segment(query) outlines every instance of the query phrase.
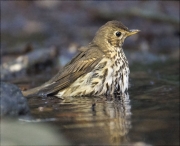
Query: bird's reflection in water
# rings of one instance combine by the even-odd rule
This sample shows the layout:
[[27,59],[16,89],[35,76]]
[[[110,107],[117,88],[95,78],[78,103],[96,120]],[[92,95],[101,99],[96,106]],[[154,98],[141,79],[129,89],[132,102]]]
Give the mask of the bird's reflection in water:
[[108,144],[117,144],[124,143],[129,140],[128,139],[126,135],[131,127],[131,108],[129,96],[127,93],[119,98],[114,98],[108,99],[104,97],[99,98],[95,97],[94,98],[90,97],[72,98],[66,98],[62,104],[61,102],[61,105],[65,104],[67,107],[67,103],[71,104],[70,108],[73,109],[70,115],[74,117],[72,118],[71,116],[71,124],[65,127],[69,129],[77,129],[81,130],[84,134],[79,133],[75,135],[76,139],[76,140],[80,137],[84,140],[86,139],[91,140],[95,143],[98,142]]
[[121,98],[121,100],[117,99],[116,99],[112,102],[107,102],[106,106],[105,107],[105,111],[108,116],[109,116],[110,120],[110,121],[107,126],[109,127],[110,139],[111,142],[114,143],[119,143],[124,142],[128,140],[126,136],[129,131],[129,130],[131,127],[131,119],[130,121],[131,113],[131,109],[129,96],[128,94],[124,94]]

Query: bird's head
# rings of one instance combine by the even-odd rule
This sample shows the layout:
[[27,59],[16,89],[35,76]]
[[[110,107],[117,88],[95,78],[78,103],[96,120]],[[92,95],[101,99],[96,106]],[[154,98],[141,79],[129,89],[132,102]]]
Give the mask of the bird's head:
[[100,28],[97,32],[92,42],[98,45],[99,46],[104,46],[104,45],[108,46],[117,47],[121,47],[123,44],[126,37],[133,35],[139,32],[139,30],[130,30],[120,22],[113,20],[115,21],[110,21],[106,23],[106,24],[101,27]]

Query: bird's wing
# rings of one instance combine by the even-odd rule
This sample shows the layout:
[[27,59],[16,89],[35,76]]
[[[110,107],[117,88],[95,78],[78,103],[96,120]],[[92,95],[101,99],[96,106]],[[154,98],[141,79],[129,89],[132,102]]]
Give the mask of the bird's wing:
[[102,53],[104,52],[100,51],[97,47],[91,47],[91,48],[79,53],[76,57],[71,60],[63,69],[63,70],[57,73],[52,79],[41,86],[42,87],[40,91],[39,89],[39,93],[45,93],[46,95],[55,93],[67,87],[77,79],[81,76],[87,73],[92,71],[92,70],[102,58],[104,54]]

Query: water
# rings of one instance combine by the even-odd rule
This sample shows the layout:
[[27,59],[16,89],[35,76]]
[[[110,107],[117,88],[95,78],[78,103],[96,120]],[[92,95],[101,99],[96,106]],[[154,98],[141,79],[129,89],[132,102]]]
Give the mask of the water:
[[131,86],[129,90],[129,94],[120,99],[107,99],[104,97],[77,97],[75,98],[69,97],[63,100],[53,97],[43,98],[45,99],[37,98],[33,98],[29,99],[29,104],[31,109],[31,113],[34,118],[34,122],[47,123],[51,125],[55,125],[59,132],[63,134],[71,144],[100,144],[117,145],[124,144],[131,145],[129,144],[171,145],[179,145],[179,61],[170,61],[163,63],[157,63],[150,65],[137,64],[131,67],[131,74],[130,79]]

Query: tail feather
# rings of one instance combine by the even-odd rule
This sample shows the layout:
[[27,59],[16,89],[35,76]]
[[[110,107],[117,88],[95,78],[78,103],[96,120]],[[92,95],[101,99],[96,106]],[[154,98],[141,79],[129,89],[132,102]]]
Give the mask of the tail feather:
[[47,93],[46,92],[42,92],[42,91],[44,88],[44,86],[38,86],[40,87],[36,87],[25,91],[22,91],[22,93],[25,97],[29,98],[32,97],[36,97],[34,96],[39,97],[47,97]]

